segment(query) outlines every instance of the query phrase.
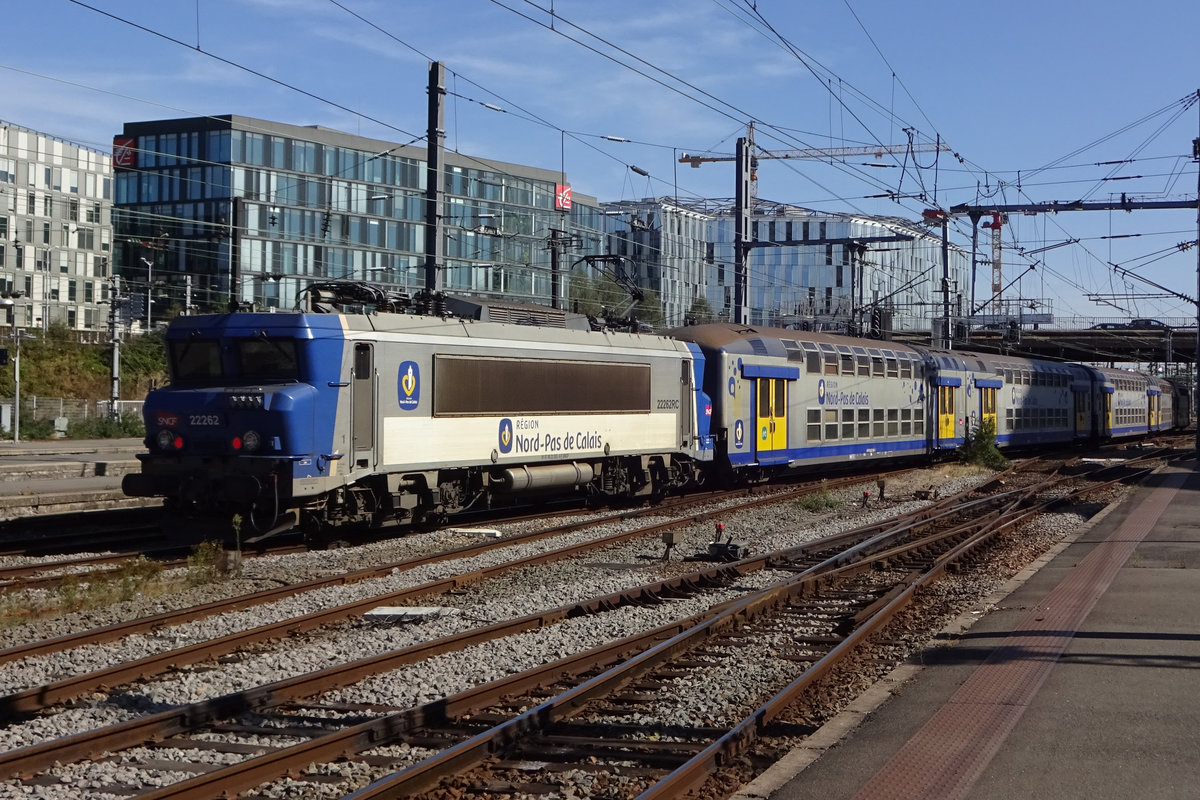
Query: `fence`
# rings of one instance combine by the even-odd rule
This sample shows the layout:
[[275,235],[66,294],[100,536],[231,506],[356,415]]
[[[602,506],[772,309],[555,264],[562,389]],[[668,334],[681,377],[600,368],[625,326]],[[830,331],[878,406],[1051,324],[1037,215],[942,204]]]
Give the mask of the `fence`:
[[[76,423],[92,419],[110,417],[111,400],[98,401],[72,398],[50,398],[22,394],[21,403],[21,419],[22,423],[63,418]],[[0,415],[0,429],[6,432],[12,432],[11,411],[13,404],[13,397],[0,397],[0,406],[5,406],[8,413]],[[117,401],[117,410],[121,415],[130,414],[141,415],[143,400]]]

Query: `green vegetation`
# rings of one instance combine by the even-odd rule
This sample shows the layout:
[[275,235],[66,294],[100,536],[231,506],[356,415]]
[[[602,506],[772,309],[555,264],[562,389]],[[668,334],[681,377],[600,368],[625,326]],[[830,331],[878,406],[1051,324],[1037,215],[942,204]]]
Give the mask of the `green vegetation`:
[[964,463],[985,467],[994,470],[1001,470],[1008,467],[1009,462],[997,448],[995,442],[995,423],[989,419],[984,419],[976,430],[967,434],[963,447],[959,450],[959,458]]
[[19,625],[36,619],[89,609],[107,607],[119,602],[132,600],[138,596],[157,596],[178,590],[178,581],[164,581],[162,574],[162,565],[143,556],[139,556],[109,573],[68,575],[61,581],[53,594],[31,596],[19,591],[4,594],[0,607],[0,625]]
[[[76,332],[60,324],[43,331],[28,331],[21,344],[20,359],[21,394],[22,399],[21,434],[24,439],[50,438],[55,435],[53,423],[50,419],[35,419],[31,397],[85,401],[93,409],[96,403],[111,399],[112,343],[81,342]],[[142,400],[149,390],[165,382],[167,376],[163,332],[157,331],[146,335],[126,337],[121,343],[121,400]],[[96,418],[72,419],[68,426],[67,436],[73,438],[139,437],[145,434],[139,415],[129,413],[118,420]],[[14,391],[14,371],[11,365],[0,369],[0,397],[12,398]],[[13,355],[12,341],[0,344]]]
[[838,509],[841,505],[841,501],[827,488],[822,488],[816,492],[798,499],[795,504],[801,509],[812,512],[818,512]]
[[116,570],[105,573],[69,575],[64,578],[52,594],[29,593],[18,591],[4,593],[0,598],[0,627],[18,625],[44,618],[90,609],[106,607],[140,597],[157,597],[177,592],[184,587],[194,587],[216,583],[241,575],[240,554],[225,552],[220,542],[205,542],[196,546],[188,559],[188,565],[183,574],[165,575],[161,564],[142,556],[124,563]]
[[216,582],[223,575],[223,548],[219,542],[207,541],[196,545],[187,560],[188,566],[185,580],[188,586],[198,586]]

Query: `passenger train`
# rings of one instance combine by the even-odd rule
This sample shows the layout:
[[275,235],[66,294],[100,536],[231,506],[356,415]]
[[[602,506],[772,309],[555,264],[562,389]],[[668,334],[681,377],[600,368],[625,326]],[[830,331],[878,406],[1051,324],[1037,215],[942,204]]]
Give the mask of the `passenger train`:
[[652,498],[693,485],[757,482],[826,465],[935,456],[955,450],[985,420],[993,421],[1000,448],[1106,441],[1184,427],[1190,420],[1190,390],[1136,372],[720,322],[681,328],[660,335],[594,329],[586,317],[533,307],[439,298],[440,307],[416,313],[356,286],[314,286],[309,311],[271,313],[248,312],[177,317],[166,331],[170,384],[149,394],[144,405],[147,453],[140,454],[141,471],[122,480],[126,495],[161,498],[176,515],[212,521],[240,516],[240,529],[252,540],[297,526],[317,538],[343,526],[432,526],[461,511],[503,504],[539,493],[581,493],[601,498]]

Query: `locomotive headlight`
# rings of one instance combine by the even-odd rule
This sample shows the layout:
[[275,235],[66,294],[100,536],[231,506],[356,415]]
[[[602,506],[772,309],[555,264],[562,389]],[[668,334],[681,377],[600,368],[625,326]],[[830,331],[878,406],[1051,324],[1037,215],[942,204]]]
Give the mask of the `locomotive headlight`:
[[262,443],[261,435],[257,431],[249,430],[243,434],[242,441],[244,450],[248,452],[253,452],[258,450]]
[[160,429],[156,436],[156,442],[159,449],[164,451],[182,448],[182,439],[176,435],[173,431],[166,429]]

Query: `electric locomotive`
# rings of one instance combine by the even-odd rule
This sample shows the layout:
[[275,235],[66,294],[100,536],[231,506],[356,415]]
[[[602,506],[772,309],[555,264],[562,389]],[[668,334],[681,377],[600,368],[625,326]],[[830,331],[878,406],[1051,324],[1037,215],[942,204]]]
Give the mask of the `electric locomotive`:
[[610,497],[649,497],[698,481],[700,464],[713,459],[707,400],[700,387],[704,356],[692,345],[659,336],[592,330],[583,316],[556,315],[550,327],[497,322],[547,311],[463,303],[455,315],[300,313],[237,313],[176,318],[166,332],[171,384],[148,395],[144,407],[149,452],[141,455],[142,472],[123,479],[127,495],[164,497],[168,509],[188,517],[239,517],[251,540],[298,525],[314,535],[332,526],[431,525],[468,508],[489,506],[533,493],[579,492]]

